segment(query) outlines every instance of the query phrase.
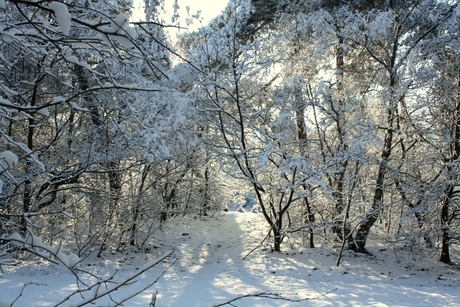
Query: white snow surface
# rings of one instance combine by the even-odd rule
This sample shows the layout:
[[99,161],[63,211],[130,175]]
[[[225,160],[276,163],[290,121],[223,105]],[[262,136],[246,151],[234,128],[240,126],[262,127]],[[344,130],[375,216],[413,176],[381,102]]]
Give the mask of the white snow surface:
[[49,9],[53,10],[55,14],[60,30],[66,35],[68,35],[70,31],[71,27],[71,16],[68,10],[68,8],[66,4],[58,2],[51,2],[49,5]]
[[8,150],[7,150],[0,153],[0,172],[4,171],[4,170],[13,168],[18,162],[18,157],[12,152]]
[[[267,227],[262,214],[230,212],[221,214],[217,217],[178,218],[168,221],[155,235],[151,250],[147,253],[131,251],[107,256],[103,259],[90,256],[81,263],[79,267],[105,278],[117,271],[114,280],[122,280],[142,268],[146,263],[171,249],[175,250],[173,256],[140,276],[135,283],[121,288],[112,295],[114,299],[126,297],[161,274],[167,266],[172,265],[156,284],[127,302],[123,306],[148,306],[153,293],[158,292],[156,307],[187,306],[212,306],[224,303],[240,296],[264,293],[265,297],[246,297],[232,302],[233,306],[436,306],[460,306],[460,272],[458,266],[443,265],[433,258],[408,251],[386,249],[378,244],[370,244],[369,249],[373,255],[362,255],[346,251],[340,268],[335,266],[337,251],[329,248],[301,249],[290,249],[288,241],[284,245],[285,253],[273,253],[263,244],[244,260],[241,259],[258,245],[266,235]],[[74,275],[62,267],[40,261],[28,261],[3,266],[0,278],[0,301],[10,303],[18,297],[24,284],[30,283],[24,290],[22,296],[16,301],[15,306],[54,306],[76,288]],[[114,303],[106,298],[97,301],[93,306],[108,306]],[[82,298],[78,297],[75,301],[66,301],[62,306],[70,306]]]

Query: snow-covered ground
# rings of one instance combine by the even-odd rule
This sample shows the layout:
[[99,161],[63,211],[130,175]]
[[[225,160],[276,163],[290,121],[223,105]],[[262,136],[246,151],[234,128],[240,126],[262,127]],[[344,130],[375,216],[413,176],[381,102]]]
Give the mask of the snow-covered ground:
[[[432,258],[407,251],[384,249],[377,245],[370,245],[371,256],[345,252],[341,267],[335,267],[337,250],[323,248],[295,250],[285,253],[272,253],[263,245],[242,260],[252,249],[258,246],[266,234],[267,228],[261,214],[232,212],[220,214],[218,218],[175,219],[166,224],[155,236],[155,248],[149,253],[121,253],[104,259],[97,258],[87,259],[80,264],[80,268],[105,278],[116,272],[114,282],[141,270],[145,263],[172,249],[173,255],[138,277],[136,282],[117,290],[112,296],[115,301],[125,297],[151,282],[169,268],[152,287],[127,302],[123,306],[148,306],[154,292],[158,291],[156,306],[211,306],[223,304],[239,297],[247,295],[224,306],[460,306],[460,272],[458,267],[441,264]],[[67,269],[39,261],[1,267],[4,273],[0,275],[0,302],[11,303],[18,298],[13,306],[54,306],[76,289],[76,279]],[[96,301],[92,306],[107,306],[115,304],[107,298]],[[79,295],[59,306],[71,306],[84,299]],[[285,242],[284,247],[288,248],[289,244]]]

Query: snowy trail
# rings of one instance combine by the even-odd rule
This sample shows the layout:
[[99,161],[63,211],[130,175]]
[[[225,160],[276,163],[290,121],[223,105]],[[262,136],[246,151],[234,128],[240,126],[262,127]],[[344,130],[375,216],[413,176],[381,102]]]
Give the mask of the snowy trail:
[[[240,296],[258,293],[269,293],[283,295],[279,297],[264,298],[248,297],[232,302],[234,306],[242,307],[249,306],[417,306],[460,306],[460,272],[453,267],[443,265],[431,259],[416,259],[409,253],[399,252],[400,263],[396,263],[394,251],[379,251],[379,245],[374,246],[375,257],[345,252],[342,266],[335,268],[336,250],[319,248],[285,253],[271,253],[268,249],[258,248],[244,260],[241,259],[265,237],[267,229],[266,223],[259,213],[222,213],[216,218],[178,218],[170,220],[154,235],[155,246],[162,246],[150,254],[134,253],[109,257],[105,261],[98,259],[89,260],[82,265],[103,276],[107,276],[118,270],[117,277],[121,279],[133,273],[147,261],[173,248],[177,260],[159,281],[151,288],[129,301],[123,306],[147,306],[154,291],[158,291],[156,307],[178,307],[211,306],[224,303]],[[0,275],[0,301],[11,302],[17,297],[24,283],[32,281],[37,283],[26,288],[23,295],[14,306],[53,306],[75,287],[75,279],[65,269],[38,262],[32,265],[5,268],[5,274]],[[133,292],[136,287],[151,281],[175,260],[171,258],[165,263],[140,276],[138,283],[118,290],[114,297],[123,297]],[[110,300],[99,300],[94,306],[108,306]],[[296,303],[285,299],[302,300]]]
[[[303,301],[295,302],[279,299],[257,298],[245,298],[232,303],[236,306],[413,306],[460,306],[459,272],[454,273],[453,281],[441,282],[427,269],[418,273],[403,271],[404,264],[387,266],[385,262],[362,255],[355,256],[352,252],[340,268],[334,266],[336,258],[333,250],[317,249],[289,255],[272,253],[262,248],[257,249],[245,261],[241,260],[248,252],[259,244],[266,234],[267,226],[261,214],[245,213],[227,213],[215,220],[197,220],[189,224],[184,224],[183,230],[171,229],[166,230],[168,237],[181,237],[179,242],[170,242],[170,244],[181,244],[179,265],[167,273],[155,289],[159,291],[157,306],[211,306],[228,301],[239,296],[264,292],[280,294],[289,299]],[[180,236],[180,231],[189,235]],[[427,267],[432,263],[421,263]]]
[[179,238],[179,242],[165,242],[166,245],[178,246],[177,251],[179,260],[175,268],[169,271],[157,288],[159,294],[157,306],[210,306],[229,297],[257,289],[252,285],[254,281],[249,274],[242,272],[244,265],[243,257],[250,249],[258,244],[256,238],[263,238],[259,216],[254,214],[229,213],[215,219],[198,219],[191,223],[184,222],[182,229],[178,229],[176,225],[164,231],[167,238]]

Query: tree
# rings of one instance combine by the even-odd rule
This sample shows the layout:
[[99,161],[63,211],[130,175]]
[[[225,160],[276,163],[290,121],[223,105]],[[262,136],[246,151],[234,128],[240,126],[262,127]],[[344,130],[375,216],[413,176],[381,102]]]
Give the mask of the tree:
[[[161,25],[155,19],[157,2],[150,3],[148,19],[135,25],[129,24],[127,3],[89,2],[74,2],[70,4],[58,1],[48,3],[10,0],[1,12],[2,34],[2,65],[0,71],[2,98],[0,102],[2,120],[0,132],[7,148],[19,157],[18,166],[12,170],[4,170],[4,186],[1,203],[2,234],[12,234],[20,224],[24,235],[29,231],[46,237],[50,241],[58,240],[60,233],[73,231],[79,246],[88,252],[88,245],[99,243],[101,252],[106,244],[123,243],[129,229],[137,228],[145,222],[139,220],[139,212],[131,214],[131,204],[140,204],[136,193],[132,193],[133,183],[137,183],[136,192],[152,189],[157,179],[144,173],[155,167],[162,171],[162,161],[175,159],[175,155],[184,151],[189,114],[188,102],[179,91],[166,86],[167,72],[170,66]],[[152,222],[159,219],[159,213],[151,216]],[[156,213],[161,210],[149,208]]]
[[455,230],[458,224],[458,184],[459,134],[459,65],[456,41],[451,38],[458,36],[458,14],[454,14],[459,6],[440,2],[437,7],[438,14],[432,17],[428,26],[433,26],[433,32],[420,45],[416,57],[419,62],[424,64],[417,67],[415,75],[420,82],[426,84],[427,92],[426,96],[419,95],[417,107],[411,114],[411,121],[414,125],[414,129],[426,149],[426,159],[430,163],[421,174],[418,184],[426,191],[421,194],[421,202],[430,202],[436,205],[422,212],[434,212],[418,219],[430,225],[431,236],[440,237],[441,245],[440,261],[451,264],[450,246],[455,243],[458,236]]

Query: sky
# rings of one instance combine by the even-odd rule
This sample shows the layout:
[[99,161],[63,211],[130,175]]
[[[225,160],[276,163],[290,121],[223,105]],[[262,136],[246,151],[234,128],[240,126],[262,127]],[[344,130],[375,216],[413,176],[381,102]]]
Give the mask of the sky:
[[[200,16],[201,23],[196,21],[191,26],[187,26],[189,30],[193,31],[200,27],[208,24],[211,19],[220,14],[227,4],[229,0],[176,0],[179,7],[178,11],[180,16],[180,25],[186,27],[186,18],[191,17],[188,15],[195,15],[199,11],[201,11]],[[175,0],[165,0],[165,5],[166,15],[164,18],[165,22],[169,22],[172,23],[172,17],[174,13],[174,4]],[[144,0],[134,0],[134,5],[137,9]],[[138,16],[134,14],[133,18],[135,21],[140,20]],[[140,15],[142,18],[142,8],[140,11]],[[187,7],[189,7],[189,14],[187,11]]]

